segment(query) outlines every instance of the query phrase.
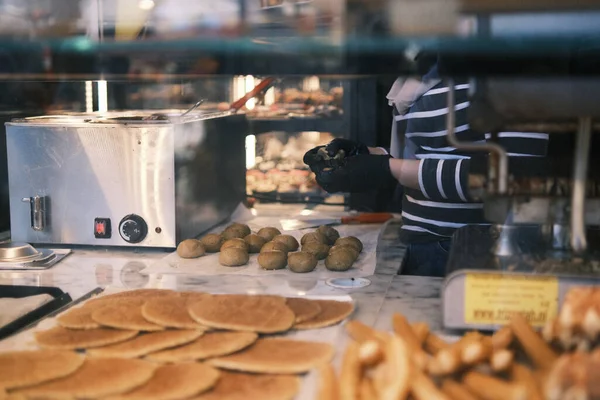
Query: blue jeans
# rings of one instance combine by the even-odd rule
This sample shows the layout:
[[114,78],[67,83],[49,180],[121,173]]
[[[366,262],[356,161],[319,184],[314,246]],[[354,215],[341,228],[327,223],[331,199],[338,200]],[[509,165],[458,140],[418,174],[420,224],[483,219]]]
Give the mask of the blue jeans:
[[438,277],[444,277],[445,275],[449,252],[451,244],[451,239],[435,242],[409,244],[400,272],[400,274],[405,275],[427,276]]

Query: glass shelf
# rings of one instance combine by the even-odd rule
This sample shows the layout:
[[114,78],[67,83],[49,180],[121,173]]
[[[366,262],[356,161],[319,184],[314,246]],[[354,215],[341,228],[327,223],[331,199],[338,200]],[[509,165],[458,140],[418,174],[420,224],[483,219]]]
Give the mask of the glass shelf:
[[[221,39],[188,39],[163,41],[145,40],[122,42],[96,42],[85,37],[36,41],[14,40],[1,40],[2,57],[15,58],[26,54],[30,58],[37,56],[41,59],[49,51],[53,61],[53,70],[43,74],[38,79],[77,79],[77,75],[95,78],[135,79],[140,77],[130,71],[116,72],[111,65],[118,61],[125,62],[142,57],[152,59],[166,58],[173,64],[170,71],[155,78],[163,79],[167,76],[191,76],[229,74],[275,75],[314,74],[318,75],[413,74],[421,72],[419,61],[413,61],[416,53],[439,55],[448,62],[448,67],[441,70],[449,74],[461,73],[471,75],[489,74],[512,75],[600,75],[600,35],[560,36],[523,36],[483,38],[479,37],[466,38],[452,37],[349,38],[340,44],[326,38],[305,38],[297,37]],[[40,64],[40,71],[0,71],[0,79],[10,79],[11,75],[34,78],[42,72]],[[202,68],[202,60],[215,63],[212,68]]]

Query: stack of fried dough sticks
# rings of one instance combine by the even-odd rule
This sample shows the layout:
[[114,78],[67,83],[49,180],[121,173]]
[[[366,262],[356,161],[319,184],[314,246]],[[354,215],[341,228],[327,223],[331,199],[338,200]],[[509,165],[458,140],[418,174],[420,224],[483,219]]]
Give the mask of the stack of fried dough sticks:
[[580,373],[574,377],[571,369],[564,367],[573,363],[573,354],[559,355],[523,317],[516,315],[509,324],[490,336],[477,332],[469,332],[456,342],[448,343],[432,332],[426,323],[419,322],[410,324],[404,316],[395,313],[393,317],[393,333],[377,331],[357,321],[349,321],[345,326],[351,341],[345,350],[338,378],[331,364],[322,368],[319,400],[368,400],[372,399],[391,400],[411,399],[420,400],[467,400],[480,399],[491,400],[586,399],[599,398],[600,392],[591,374],[600,375],[600,363],[594,372],[587,371],[592,365],[590,360],[596,359],[600,362],[600,352],[586,353],[578,365]]

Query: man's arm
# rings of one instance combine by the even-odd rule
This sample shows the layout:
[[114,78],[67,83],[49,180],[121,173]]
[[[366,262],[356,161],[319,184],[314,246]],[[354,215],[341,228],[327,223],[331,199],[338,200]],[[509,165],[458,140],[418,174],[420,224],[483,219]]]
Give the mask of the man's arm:
[[404,186],[413,189],[420,190],[426,198],[436,201],[443,201],[466,202],[472,201],[469,195],[469,172],[471,160],[467,159],[452,159],[448,160],[440,159],[407,160],[403,159],[390,159],[390,170],[395,179]]

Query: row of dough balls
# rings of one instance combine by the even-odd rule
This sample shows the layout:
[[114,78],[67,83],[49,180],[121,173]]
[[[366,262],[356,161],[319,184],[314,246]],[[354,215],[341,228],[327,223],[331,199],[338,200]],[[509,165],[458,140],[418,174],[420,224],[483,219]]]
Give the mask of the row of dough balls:
[[[258,262],[261,267],[268,270],[281,269],[289,265],[289,269],[295,272],[311,272],[316,266],[318,261],[324,259],[326,268],[335,271],[344,271],[350,268],[357,258],[362,250],[363,246],[359,239],[352,237],[341,238],[337,230],[328,226],[321,226],[314,232],[308,233],[303,236],[300,244],[292,235],[283,235],[277,228],[271,227],[262,228],[254,235],[247,225],[235,223],[226,228],[221,234],[209,234],[200,239],[190,239],[182,241],[177,248],[177,254],[183,258],[195,258],[210,253],[220,252],[219,259],[220,264],[224,266],[239,266],[247,264],[249,260],[249,254],[259,253]],[[296,252],[302,244],[301,251]]]

